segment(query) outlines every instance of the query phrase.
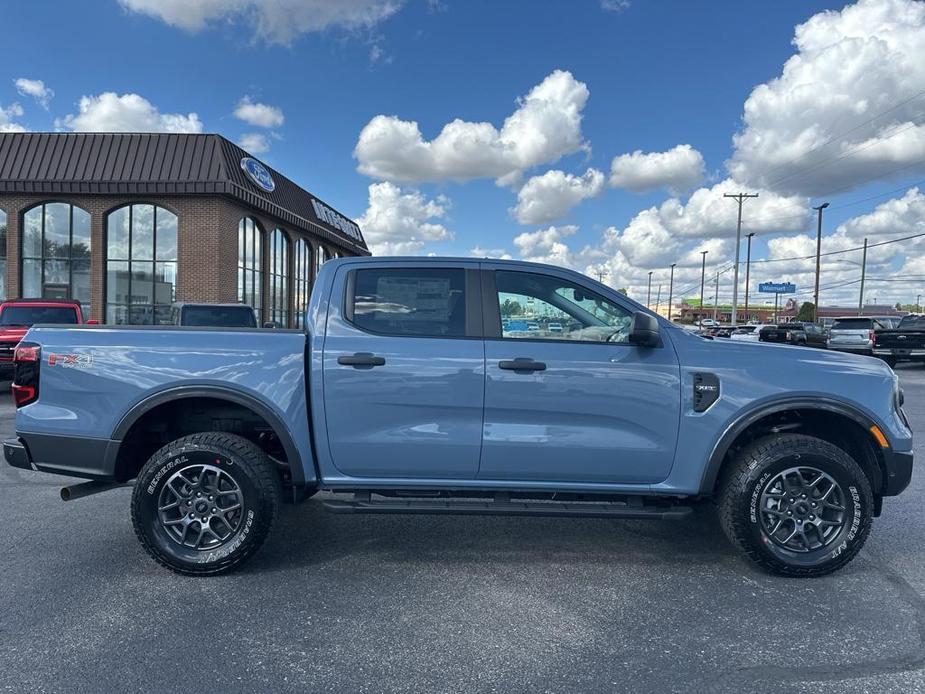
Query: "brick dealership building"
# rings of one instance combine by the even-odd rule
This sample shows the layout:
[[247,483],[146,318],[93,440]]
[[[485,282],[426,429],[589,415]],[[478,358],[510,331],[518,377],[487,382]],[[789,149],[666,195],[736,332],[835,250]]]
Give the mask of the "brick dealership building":
[[343,256],[370,255],[357,224],[223,137],[212,134],[0,133],[0,291],[4,297],[78,298],[95,320],[118,324],[167,323],[172,301],[245,303],[254,307],[261,322],[272,321],[284,327],[298,327],[318,268],[326,259]]

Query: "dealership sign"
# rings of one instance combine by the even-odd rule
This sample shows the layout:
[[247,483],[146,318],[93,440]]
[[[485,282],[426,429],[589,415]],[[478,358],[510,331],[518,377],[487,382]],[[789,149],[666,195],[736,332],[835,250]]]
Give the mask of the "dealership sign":
[[759,292],[764,293],[787,294],[796,293],[796,286],[792,283],[778,283],[768,282],[759,284]]
[[253,182],[258,187],[267,192],[273,192],[275,189],[275,183],[270,173],[265,166],[255,159],[249,157],[241,158],[240,164],[242,169]]
[[315,213],[319,219],[323,221],[354,239],[358,241],[362,241],[362,239],[359,228],[356,224],[336,212],[317,200],[313,199],[312,203]]

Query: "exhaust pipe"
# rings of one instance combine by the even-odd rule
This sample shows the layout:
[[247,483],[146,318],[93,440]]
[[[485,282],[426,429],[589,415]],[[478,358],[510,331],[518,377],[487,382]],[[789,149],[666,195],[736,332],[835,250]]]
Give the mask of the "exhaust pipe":
[[70,501],[116,488],[130,485],[125,483],[110,481],[93,480],[86,482],[61,488],[60,494],[62,501]]

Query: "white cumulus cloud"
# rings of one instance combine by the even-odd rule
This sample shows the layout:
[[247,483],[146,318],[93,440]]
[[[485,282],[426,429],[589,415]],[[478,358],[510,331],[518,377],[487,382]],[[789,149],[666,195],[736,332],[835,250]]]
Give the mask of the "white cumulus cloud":
[[19,94],[33,98],[44,108],[48,109],[50,101],[54,96],[54,91],[50,88],[46,86],[43,80],[23,78],[17,78],[14,83]]
[[105,92],[94,96],[84,96],[79,100],[79,112],[56,121],[57,126],[76,131],[89,132],[156,132],[179,133],[201,133],[204,127],[197,114],[162,113],[150,102],[138,94],[130,93],[119,95],[113,92]]
[[506,118],[500,129],[487,122],[473,122],[456,119],[446,125],[433,140],[425,140],[416,122],[402,120],[396,116],[376,115],[361,131],[354,153],[360,172],[375,178],[407,182],[512,177],[530,167],[554,161],[565,155],[587,147],[581,132],[582,111],[589,96],[589,88],[566,71],[556,70],[519,100],[517,109]]
[[302,34],[320,32],[332,27],[351,30],[372,28],[398,11],[403,4],[402,0],[119,0],[123,7],[130,11],[147,15],[188,31],[197,32],[208,26],[224,22],[241,23],[253,30],[259,38],[271,43],[290,44]]
[[681,144],[668,151],[644,153],[640,150],[618,156],[613,159],[611,166],[610,186],[629,189],[634,192],[643,192],[663,187],[676,196],[697,187],[704,179],[705,164],[701,153],[688,144]]
[[270,144],[266,135],[262,133],[246,133],[239,139],[238,143],[242,148],[252,154],[262,154],[270,150]]
[[249,96],[244,96],[238,103],[234,111],[234,116],[238,119],[252,126],[266,128],[274,128],[282,126],[285,120],[283,112],[279,107],[253,102]]
[[370,184],[368,209],[357,221],[370,249],[375,255],[411,255],[420,254],[428,243],[451,240],[454,235],[442,224],[435,221],[444,218],[450,202],[441,196],[436,199],[428,199],[420,191],[404,189],[390,182]]
[[520,224],[542,224],[560,218],[584,199],[595,197],[601,193],[604,188],[604,174],[595,169],[589,167],[583,176],[577,176],[558,170],[551,170],[541,175],[530,178],[519,191],[517,203],[510,211]]
[[0,104],[0,132],[23,132],[27,129],[13,120],[16,118],[23,116],[23,108],[17,103],[13,103],[6,107]]
[[745,103],[742,129],[734,138],[735,151],[727,166],[733,177],[745,184],[813,196],[829,194],[900,173],[925,171],[925,124],[922,119],[925,97],[925,3],[902,0],[861,0],[838,11],[822,11],[796,27],[793,42],[798,52],[786,61],[779,76],[755,88]]

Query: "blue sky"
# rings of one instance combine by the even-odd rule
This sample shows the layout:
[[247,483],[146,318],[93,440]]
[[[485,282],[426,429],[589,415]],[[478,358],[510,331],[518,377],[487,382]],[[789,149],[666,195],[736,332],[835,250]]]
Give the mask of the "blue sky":
[[[767,3],[659,1],[478,2],[471,0],[342,0],[267,0],[256,10],[249,0],[218,0],[207,6],[175,0],[96,0],[80,3],[34,1],[4,7],[6,31],[0,82],[0,128],[51,129],[196,129],[268,147],[255,154],[361,223],[383,251],[468,255],[473,249],[575,266],[637,293],[649,269],[662,276],[670,262],[678,262],[678,282],[699,285],[699,249],[710,248],[709,266],[725,268],[732,254],[733,219],[711,207],[687,205],[692,191],[719,197],[731,157],[741,164],[727,190],[768,190],[745,210],[761,217],[753,258],[803,256],[812,219],[803,212],[823,198],[833,203],[825,221],[831,249],[852,248],[862,233],[888,240],[925,227],[925,202],[905,190],[925,176],[918,129],[924,107],[925,73],[919,67],[900,81],[891,77],[923,44],[921,18],[904,0],[864,0],[853,8],[842,3],[789,0]],[[499,185],[502,164],[449,163],[434,153],[428,165],[401,160],[401,124],[417,122],[424,148],[454,119],[501,128],[523,98],[558,70],[587,92],[572,139],[519,162]],[[687,183],[679,190],[655,161],[629,159],[630,180],[643,164],[654,165],[653,179],[619,184],[610,181],[612,160],[621,155],[671,152],[681,144],[698,153],[703,166],[687,166]],[[550,171],[562,172],[533,202],[542,207],[556,196],[565,177],[586,175],[584,199],[518,219],[513,209],[529,181]],[[887,276],[925,274],[918,242],[888,246],[872,260],[884,281],[882,295],[900,298],[913,290],[885,283]],[[354,154],[362,131],[377,116],[391,117],[374,130],[387,151],[375,165]],[[794,280],[807,287],[805,262],[767,264],[754,279]],[[747,98],[761,84],[770,84],[771,98],[757,99],[753,123],[743,117]],[[245,122],[234,114],[243,98],[267,108]],[[871,220],[863,216],[896,198],[895,219]],[[640,214],[675,198],[682,209],[683,224],[668,212]],[[832,265],[831,285],[854,280],[850,264]],[[773,84],[796,53],[803,72]],[[802,46],[793,45],[795,28],[814,17]],[[849,299],[855,289],[851,284],[831,289],[832,300]],[[731,273],[723,274],[721,295],[731,291]],[[734,147],[734,134],[748,134],[752,141]],[[531,126],[517,131],[518,140],[530,140]],[[408,245],[409,227],[424,230]],[[376,176],[357,172],[365,160]],[[832,58],[839,46],[852,58]]]

